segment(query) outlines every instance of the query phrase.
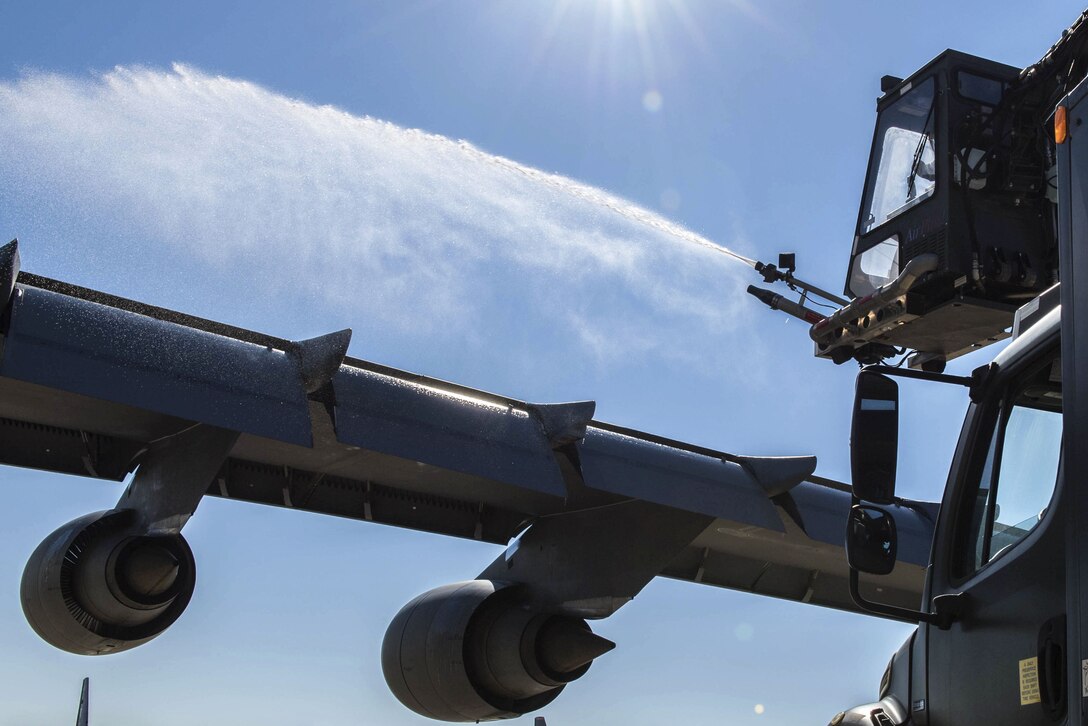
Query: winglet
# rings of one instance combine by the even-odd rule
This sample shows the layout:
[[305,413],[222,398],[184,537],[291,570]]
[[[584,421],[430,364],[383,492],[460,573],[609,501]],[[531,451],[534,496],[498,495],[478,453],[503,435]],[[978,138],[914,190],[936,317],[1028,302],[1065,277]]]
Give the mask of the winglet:
[[595,412],[595,401],[590,401],[555,404],[528,404],[527,408],[540,424],[546,437],[553,448],[580,440],[585,437],[587,427]]
[[328,383],[339,368],[347,352],[352,333],[349,328],[334,333],[297,342],[294,352],[298,362],[304,388],[311,395]]
[[736,460],[759,484],[769,497],[777,496],[797,486],[815,471],[817,460],[815,456],[769,457],[736,456]]
[[18,250],[18,240],[13,240],[0,248],[0,312],[6,309],[7,305],[11,298],[20,267],[20,260]]

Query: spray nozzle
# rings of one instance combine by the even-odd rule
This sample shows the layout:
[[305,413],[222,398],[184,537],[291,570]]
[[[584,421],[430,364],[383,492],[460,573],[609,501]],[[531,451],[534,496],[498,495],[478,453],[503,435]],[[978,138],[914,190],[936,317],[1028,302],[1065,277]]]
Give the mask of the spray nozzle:
[[795,277],[794,272],[796,268],[796,253],[780,253],[778,257],[778,264],[754,262],[753,267],[763,278],[765,282],[772,283],[783,281],[792,290],[800,290],[802,303],[812,295],[823,299],[839,307],[846,306],[850,302]]
[[783,279],[789,283],[796,268],[796,257],[795,253],[780,253],[778,259],[778,265],[768,263],[756,262],[754,267],[763,277],[765,282],[773,283]]

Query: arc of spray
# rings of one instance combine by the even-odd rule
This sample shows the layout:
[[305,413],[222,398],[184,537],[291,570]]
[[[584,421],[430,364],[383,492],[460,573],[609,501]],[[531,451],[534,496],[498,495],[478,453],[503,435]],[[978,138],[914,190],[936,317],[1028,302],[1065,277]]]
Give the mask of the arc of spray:
[[606,208],[630,220],[649,226],[656,230],[682,240],[694,243],[716,252],[723,254],[755,269],[758,262],[671,222],[654,213],[588,186],[560,176],[548,173],[519,164],[506,158],[486,153],[466,142],[460,142],[462,148],[478,159],[492,163],[557,190]]

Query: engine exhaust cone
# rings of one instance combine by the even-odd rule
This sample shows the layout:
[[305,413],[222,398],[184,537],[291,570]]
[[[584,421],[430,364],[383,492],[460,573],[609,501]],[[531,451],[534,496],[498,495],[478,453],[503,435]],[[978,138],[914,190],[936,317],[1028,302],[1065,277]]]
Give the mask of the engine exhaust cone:
[[554,618],[542,627],[537,640],[537,653],[542,665],[549,670],[558,674],[567,674],[589,663],[599,656],[616,648],[615,643],[592,632],[584,627],[582,623],[564,618]]
[[139,596],[141,600],[151,600],[171,590],[175,583],[180,569],[179,560],[170,549],[146,538],[129,548],[117,576],[122,579],[125,590]]

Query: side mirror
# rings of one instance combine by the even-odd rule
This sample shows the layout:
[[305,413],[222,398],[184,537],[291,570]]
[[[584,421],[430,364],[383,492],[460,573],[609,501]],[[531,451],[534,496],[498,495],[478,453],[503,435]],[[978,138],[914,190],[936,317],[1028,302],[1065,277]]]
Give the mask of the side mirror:
[[848,520],[846,538],[846,549],[849,566],[855,570],[877,575],[888,575],[894,569],[897,553],[897,534],[895,521],[889,513],[879,507],[856,505],[851,508]]
[[853,493],[856,498],[880,504],[890,504],[894,502],[894,497],[898,447],[898,386],[894,380],[878,373],[863,370],[858,374],[856,388],[851,431],[851,472]]

